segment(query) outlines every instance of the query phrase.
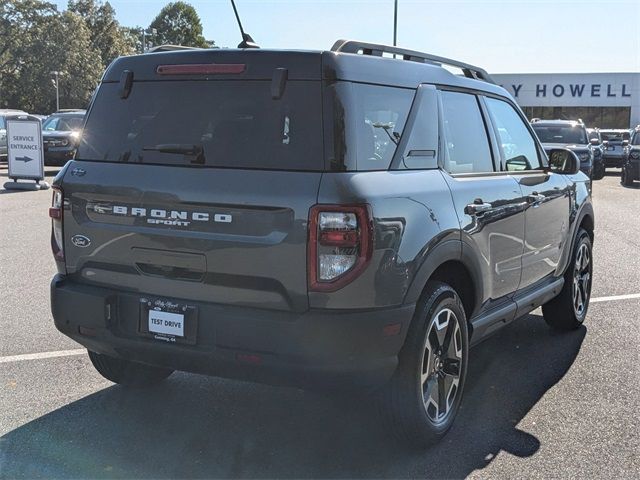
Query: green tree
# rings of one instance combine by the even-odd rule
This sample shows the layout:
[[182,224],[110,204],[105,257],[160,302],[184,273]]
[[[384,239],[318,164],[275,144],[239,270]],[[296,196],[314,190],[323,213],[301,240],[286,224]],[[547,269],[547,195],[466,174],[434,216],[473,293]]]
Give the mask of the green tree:
[[[60,67],[63,73],[59,83],[61,108],[86,108],[89,98],[97,86],[104,70],[99,50],[93,47],[91,36],[91,31],[86,25],[82,17],[70,11],[66,11],[62,14],[56,34],[58,48],[52,53],[52,57]],[[73,31],[73,36],[67,33]]]
[[167,4],[150,24],[150,28],[155,29],[157,32],[154,38],[155,44],[171,44],[205,48],[213,46],[213,42],[206,40],[202,34],[203,30],[200,18],[193,6],[181,1],[178,1]]
[[122,27],[122,34],[127,44],[130,45],[134,53],[142,53],[142,33],[143,27],[137,26],[135,27]]
[[0,107],[19,108],[28,108],[34,105],[41,105],[40,101],[44,95],[42,90],[47,90],[50,85],[49,72],[40,80],[38,91],[32,91],[32,86],[22,85],[23,80],[27,80],[36,72],[44,72],[47,63],[46,52],[40,51],[35,46],[47,37],[51,25],[55,20],[58,14],[54,5],[50,3],[36,0],[0,0],[0,36],[3,40],[0,44]]
[[0,42],[0,101],[6,105],[6,97],[11,94],[11,82],[24,68],[33,52],[32,46],[36,40],[46,35],[46,26],[49,17],[55,16],[57,12],[54,5],[50,3],[36,0],[0,0],[0,38],[4,41]]
[[102,64],[105,69],[117,56],[129,55],[135,52],[136,45],[127,34],[127,29],[121,27],[115,18],[115,11],[109,2],[103,3],[98,0],[70,0],[68,6],[68,11],[78,14],[84,21],[90,33],[90,46],[98,51],[100,55]]
[[60,14],[51,3],[34,0],[0,0],[0,37],[7,41],[0,43],[0,107],[20,108],[35,113],[52,112],[55,108],[55,89],[52,83],[51,71],[62,71],[59,82],[62,108],[86,107],[91,94],[99,81],[103,68],[100,54],[91,44],[91,32],[81,16],[69,11]]

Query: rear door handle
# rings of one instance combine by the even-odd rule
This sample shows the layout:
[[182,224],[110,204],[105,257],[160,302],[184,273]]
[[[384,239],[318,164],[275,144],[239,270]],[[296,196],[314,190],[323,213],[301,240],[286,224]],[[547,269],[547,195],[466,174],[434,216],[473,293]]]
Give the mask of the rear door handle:
[[534,192],[526,197],[529,204],[538,204],[540,203],[546,198],[545,195],[540,194],[536,192]]
[[474,203],[470,204],[465,207],[465,213],[469,215],[474,215],[476,216],[481,215],[493,209],[492,204],[484,202],[480,199],[475,199]]

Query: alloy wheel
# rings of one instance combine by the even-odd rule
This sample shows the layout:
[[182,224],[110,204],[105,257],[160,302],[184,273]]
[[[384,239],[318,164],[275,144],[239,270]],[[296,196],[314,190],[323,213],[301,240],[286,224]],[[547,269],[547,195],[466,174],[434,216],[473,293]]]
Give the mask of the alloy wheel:
[[572,293],[574,312],[577,318],[582,318],[587,307],[590,293],[591,270],[590,272],[591,255],[588,246],[583,243],[579,248],[577,253],[574,267],[574,271]]
[[462,336],[457,316],[450,308],[443,308],[432,317],[426,333],[422,357],[420,383],[424,408],[430,420],[435,424],[440,424],[444,422],[452,411],[459,387],[463,364],[463,351]]

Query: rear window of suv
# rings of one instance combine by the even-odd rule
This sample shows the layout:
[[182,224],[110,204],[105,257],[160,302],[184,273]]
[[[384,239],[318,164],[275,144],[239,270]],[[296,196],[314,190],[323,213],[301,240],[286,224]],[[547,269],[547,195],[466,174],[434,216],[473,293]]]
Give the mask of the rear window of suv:
[[623,136],[622,132],[601,132],[602,138],[605,141],[616,143],[621,143],[623,140]]
[[576,144],[581,144],[583,145],[588,143],[586,129],[579,125],[572,126],[568,125],[545,125],[533,124],[532,127],[542,143]]
[[135,82],[127,99],[120,98],[120,86],[116,83],[105,83],[101,86],[86,123],[76,158],[86,160],[171,165],[200,165],[216,167],[300,170],[323,170],[324,165],[320,82],[308,81],[288,81],[281,99],[272,99],[271,81],[204,81],[177,81]]

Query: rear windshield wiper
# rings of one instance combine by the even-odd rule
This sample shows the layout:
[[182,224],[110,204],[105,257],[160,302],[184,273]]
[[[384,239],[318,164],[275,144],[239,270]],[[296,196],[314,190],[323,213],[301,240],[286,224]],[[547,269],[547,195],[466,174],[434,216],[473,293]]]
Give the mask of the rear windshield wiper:
[[399,141],[400,135],[398,132],[393,131],[394,125],[390,123],[375,122],[371,124],[374,128],[382,128],[389,137],[392,142],[397,145]]
[[190,161],[193,163],[204,164],[205,162],[203,148],[201,145],[193,144],[158,144],[153,146],[147,146],[143,147],[143,151],[157,151],[162,153],[181,154],[196,157]]

